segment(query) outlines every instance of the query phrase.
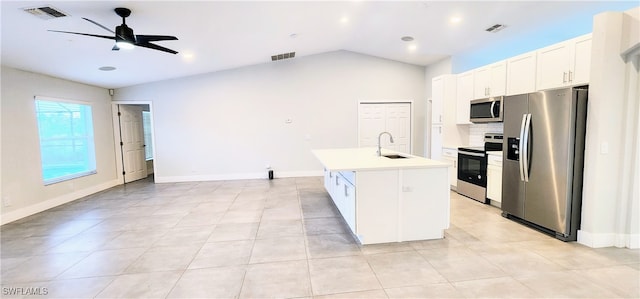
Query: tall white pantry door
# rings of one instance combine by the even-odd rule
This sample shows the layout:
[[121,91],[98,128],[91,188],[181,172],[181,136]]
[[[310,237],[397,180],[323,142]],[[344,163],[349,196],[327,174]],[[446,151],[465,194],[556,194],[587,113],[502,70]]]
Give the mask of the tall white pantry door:
[[359,108],[358,134],[360,147],[377,147],[379,134],[385,131],[390,132],[394,139],[394,143],[390,143],[387,135],[382,136],[381,142],[382,147],[404,153],[411,153],[411,124],[412,120],[411,113],[411,103],[403,102],[399,103],[360,103]]

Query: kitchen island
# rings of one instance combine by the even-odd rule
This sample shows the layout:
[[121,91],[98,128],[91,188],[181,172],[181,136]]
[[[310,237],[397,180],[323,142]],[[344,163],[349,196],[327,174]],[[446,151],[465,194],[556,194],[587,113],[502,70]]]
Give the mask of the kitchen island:
[[349,227],[361,244],[372,244],[418,240],[439,239],[444,238],[444,230],[449,227],[450,211],[450,201],[448,175],[449,164],[420,157],[382,149],[382,156],[378,156],[376,148],[369,147],[365,148],[323,149],[312,151],[324,167],[324,186]]

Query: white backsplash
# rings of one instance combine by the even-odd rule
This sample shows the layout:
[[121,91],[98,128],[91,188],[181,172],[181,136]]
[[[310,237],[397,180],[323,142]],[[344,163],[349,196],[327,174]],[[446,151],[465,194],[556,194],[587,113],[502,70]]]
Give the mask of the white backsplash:
[[469,146],[484,146],[484,133],[503,133],[503,123],[501,122],[499,123],[495,123],[473,124],[470,125],[469,134]]

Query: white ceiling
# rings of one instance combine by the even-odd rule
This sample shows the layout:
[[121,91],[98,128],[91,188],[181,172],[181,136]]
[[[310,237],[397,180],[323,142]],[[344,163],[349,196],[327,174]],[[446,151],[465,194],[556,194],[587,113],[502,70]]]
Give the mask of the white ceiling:
[[[478,1],[453,2],[449,1],[317,1],[252,2],[242,1],[1,1],[2,40],[1,61],[3,65],[103,87],[115,88],[262,63],[272,63],[269,58],[274,54],[295,51],[297,57],[338,50],[346,50],[418,65],[427,65],[448,56],[461,55],[493,45],[509,45],[525,36],[558,35],[578,22],[591,23],[593,15],[605,10],[620,10],[638,5],[638,1],[611,2],[555,1],[530,2]],[[117,7],[126,7],[133,11],[127,22],[136,34],[176,35],[180,40],[156,42],[181,53],[175,55],[139,47],[132,50],[111,51],[113,40],[51,32],[47,29],[109,35],[107,31],[81,18],[86,17],[112,29],[121,24],[121,20],[112,9]],[[24,12],[23,8],[51,5],[71,16],[62,18],[43,20]],[[483,30],[497,23],[506,24],[506,28],[498,33],[488,33]],[[416,38],[412,43],[402,42],[400,38],[408,35]],[[97,70],[103,66],[115,66],[116,70],[108,72]],[[461,23],[453,24],[449,21],[452,16],[462,17]],[[417,48],[412,51],[407,48],[413,43]]]

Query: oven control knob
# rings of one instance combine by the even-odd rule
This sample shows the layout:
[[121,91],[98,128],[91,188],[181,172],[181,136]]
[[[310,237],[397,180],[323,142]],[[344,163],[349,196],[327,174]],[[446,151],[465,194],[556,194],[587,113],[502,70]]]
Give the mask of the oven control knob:
[[478,175],[478,179],[481,179],[482,178],[481,175]]

